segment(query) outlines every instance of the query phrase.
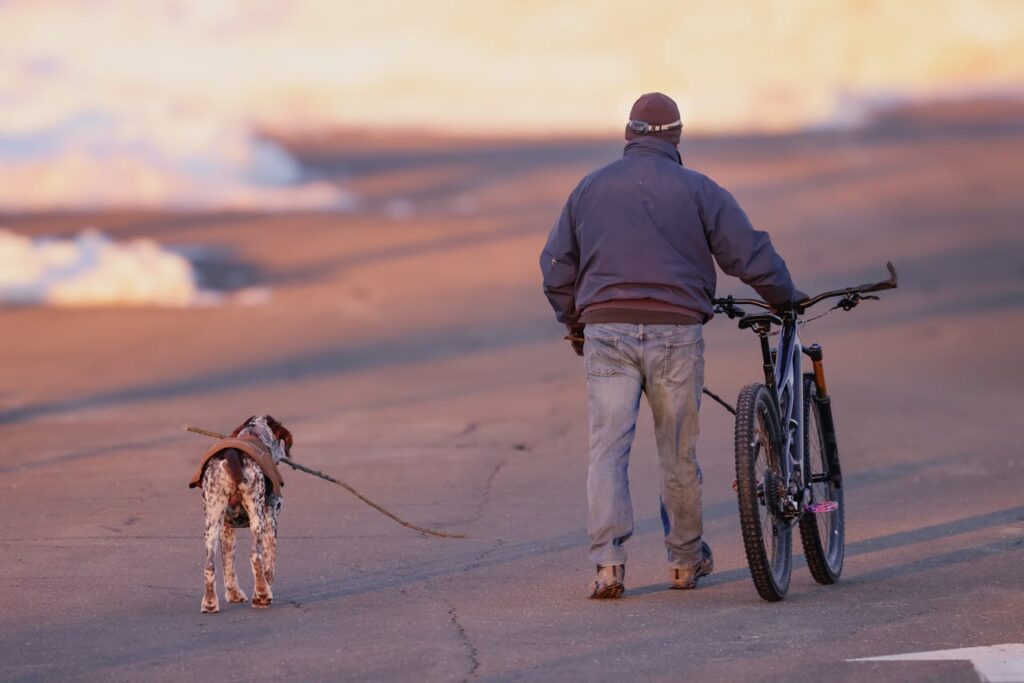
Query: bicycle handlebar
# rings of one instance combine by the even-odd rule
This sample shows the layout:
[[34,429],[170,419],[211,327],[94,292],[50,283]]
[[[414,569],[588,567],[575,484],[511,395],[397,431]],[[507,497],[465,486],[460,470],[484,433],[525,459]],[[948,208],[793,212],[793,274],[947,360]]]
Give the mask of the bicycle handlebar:
[[799,309],[804,310],[827,298],[832,298],[840,296],[848,296],[852,294],[863,294],[897,288],[898,284],[898,278],[897,273],[891,261],[886,264],[890,276],[888,279],[874,283],[870,283],[842,289],[825,292],[797,303]]
[[[855,306],[863,299],[876,297],[864,297],[860,295],[897,288],[898,284],[898,278],[896,270],[891,262],[887,262],[886,266],[890,275],[888,279],[873,283],[869,283],[841,289],[827,291],[794,303],[791,307],[797,314],[804,313],[807,309],[825,299],[839,297],[846,298],[840,304],[846,311]],[[723,298],[718,298],[711,300],[714,305],[731,318],[745,314],[741,309],[736,308],[737,305],[749,305],[772,311],[786,307],[776,307],[763,300],[755,299],[738,299],[730,296]]]

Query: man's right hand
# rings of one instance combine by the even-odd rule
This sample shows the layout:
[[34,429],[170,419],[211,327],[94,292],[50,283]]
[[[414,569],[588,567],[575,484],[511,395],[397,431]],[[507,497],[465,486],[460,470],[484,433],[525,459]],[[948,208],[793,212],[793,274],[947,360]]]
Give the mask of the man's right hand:
[[794,290],[795,294],[791,300],[783,304],[776,305],[772,305],[772,312],[780,314],[788,310],[795,309],[799,312],[803,312],[799,305],[810,297],[807,294],[800,290]]
[[584,334],[585,324],[579,323],[567,326],[569,332],[563,339],[570,341],[573,351],[579,356],[584,356],[584,345],[585,341]]

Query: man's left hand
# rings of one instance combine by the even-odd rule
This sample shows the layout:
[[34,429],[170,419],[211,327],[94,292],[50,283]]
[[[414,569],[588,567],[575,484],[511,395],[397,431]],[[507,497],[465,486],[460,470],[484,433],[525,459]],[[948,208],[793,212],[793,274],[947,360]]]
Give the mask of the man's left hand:
[[567,326],[569,332],[563,339],[570,341],[573,351],[579,356],[584,356],[584,345],[585,341],[584,334],[585,324],[579,323]]

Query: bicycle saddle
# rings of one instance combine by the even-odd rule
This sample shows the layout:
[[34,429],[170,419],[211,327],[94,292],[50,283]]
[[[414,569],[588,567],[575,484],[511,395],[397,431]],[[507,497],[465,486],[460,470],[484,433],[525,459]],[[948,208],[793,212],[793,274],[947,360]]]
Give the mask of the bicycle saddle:
[[760,323],[766,323],[781,326],[783,322],[781,318],[771,313],[763,313],[759,314],[752,314],[744,316],[738,323],[739,329],[746,329]]

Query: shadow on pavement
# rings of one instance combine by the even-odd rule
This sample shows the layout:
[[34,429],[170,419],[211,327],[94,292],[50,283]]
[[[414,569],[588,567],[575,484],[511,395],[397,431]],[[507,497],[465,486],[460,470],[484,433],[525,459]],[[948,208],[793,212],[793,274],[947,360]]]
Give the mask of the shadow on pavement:
[[[1024,520],[1024,506],[1020,506],[868,539],[847,544],[846,557],[854,556],[912,545],[969,533],[983,529],[1007,525]],[[982,545],[922,558],[905,563],[882,568],[851,576],[845,574],[838,585],[859,584],[902,577],[907,575],[969,561],[983,555],[1024,550],[1024,539],[1006,539]],[[702,584],[708,586],[749,579],[749,570],[744,567],[712,575]],[[794,569],[806,565],[803,555],[798,555],[799,543],[794,538]],[[640,594],[651,591],[651,587],[642,587],[628,592]]]
[[[398,569],[390,572],[390,579],[347,580],[343,586],[308,588],[293,587],[294,598],[303,604],[331,600],[349,595],[385,589],[434,578],[473,571],[484,567],[505,564],[531,557],[577,548],[582,552],[586,545],[586,535],[583,529],[552,538],[511,545],[497,545],[472,557],[460,559],[449,558],[417,563],[408,570]],[[1005,525],[1024,519],[1024,507],[1016,507],[856,542],[847,546],[847,555],[857,555],[900,547],[972,532],[981,529]],[[942,566],[942,559],[926,558],[872,572],[882,578],[890,578]],[[715,585],[748,579],[748,568],[742,568],[714,574],[707,579],[704,585]],[[728,499],[705,509],[705,518],[709,520],[734,514],[735,502]],[[652,517],[636,523],[635,535],[660,531],[660,519]],[[996,543],[998,553],[1022,547],[1019,540]],[[664,589],[659,584],[656,588],[640,587],[628,590],[629,595]],[[955,563],[962,561],[960,552],[936,556]],[[803,566],[802,555],[793,558],[795,566]],[[870,574],[862,574],[854,578],[859,582]]]
[[552,324],[540,318],[529,320],[506,320],[501,326],[493,325],[484,330],[476,332],[446,328],[419,331],[414,335],[405,334],[387,339],[377,339],[341,348],[331,347],[266,362],[244,365],[218,372],[203,372],[186,378],[100,392],[91,395],[12,409],[0,413],[0,424],[7,424],[84,409],[107,408],[147,401],[162,400],[271,385],[280,382],[291,382],[314,376],[320,378],[444,360],[551,339],[554,335]]

